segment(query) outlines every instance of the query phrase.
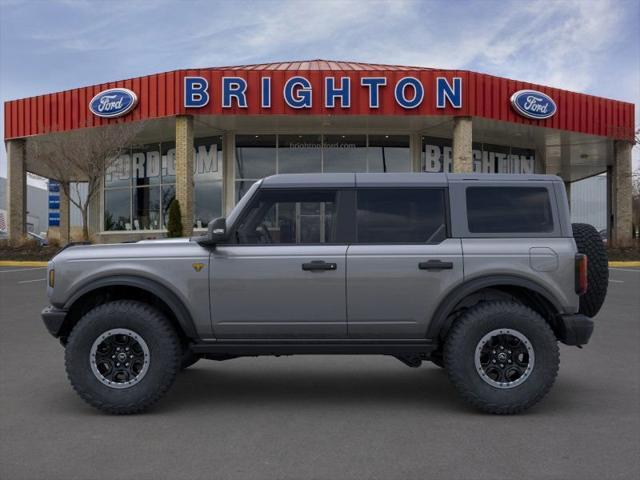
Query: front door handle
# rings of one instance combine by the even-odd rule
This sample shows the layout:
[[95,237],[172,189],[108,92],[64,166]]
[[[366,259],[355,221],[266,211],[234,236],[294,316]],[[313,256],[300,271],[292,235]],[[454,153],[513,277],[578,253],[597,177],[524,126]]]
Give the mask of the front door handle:
[[328,263],[324,261],[319,261],[315,260],[317,261],[312,261],[308,263],[302,263],[302,270],[309,271],[324,271],[329,270],[329,271],[337,269],[337,263]]
[[419,263],[419,269],[424,270],[438,270],[453,269],[453,262],[444,262],[440,260],[430,260],[428,261]]

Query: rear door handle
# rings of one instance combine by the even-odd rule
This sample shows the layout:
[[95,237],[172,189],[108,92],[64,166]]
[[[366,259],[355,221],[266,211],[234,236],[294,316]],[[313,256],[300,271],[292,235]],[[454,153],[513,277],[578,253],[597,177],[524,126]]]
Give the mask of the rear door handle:
[[309,271],[324,271],[329,270],[329,271],[337,269],[337,263],[328,263],[324,261],[319,261],[315,260],[317,261],[312,261],[308,263],[302,263],[302,270]]
[[420,270],[438,270],[453,269],[453,262],[444,262],[440,260],[430,260],[425,262],[420,262],[418,266]]

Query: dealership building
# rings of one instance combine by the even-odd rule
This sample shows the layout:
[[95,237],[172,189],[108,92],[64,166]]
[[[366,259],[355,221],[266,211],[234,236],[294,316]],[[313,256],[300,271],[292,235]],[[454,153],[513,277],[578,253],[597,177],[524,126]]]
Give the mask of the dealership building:
[[[71,134],[74,130],[107,128],[111,124],[142,125],[135,139],[103,172],[99,195],[94,195],[89,212],[89,230],[98,241],[112,242],[165,236],[169,205],[175,197],[180,203],[185,234],[204,229],[210,220],[226,214],[255,180],[277,173],[360,172],[414,172],[547,173],[561,176],[570,190],[571,183],[607,172],[607,222],[611,242],[622,245],[631,241],[631,150],[634,140],[634,104],[468,71],[318,60],[173,71],[5,102],[4,120],[8,167],[7,204],[10,238],[18,239],[26,233],[26,175],[28,171],[55,181],[86,181],[81,176],[56,180],[44,163],[28,157],[28,143]],[[69,241],[69,202],[62,189],[52,188],[55,194],[49,229]]]

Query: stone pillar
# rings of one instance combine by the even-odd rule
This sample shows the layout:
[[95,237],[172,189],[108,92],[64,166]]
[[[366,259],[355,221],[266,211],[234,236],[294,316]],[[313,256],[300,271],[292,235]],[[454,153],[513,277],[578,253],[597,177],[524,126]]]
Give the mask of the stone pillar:
[[25,141],[21,139],[11,140],[6,142],[7,152],[7,200],[6,205],[9,241],[14,242],[18,242],[24,239],[27,231],[26,226],[26,215],[27,191],[25,161]]
[[64,185],[60,181],[60,214],[59,235],[59,239],[61,246],[67,245],[70,241],[70,204],[69,197],[65,191],[71,188],[69,184]]
[[422,137],[419,133],[415,133],[410,135],[410,150],[412,169],[413,172],[422,172]]
[[472,139],[472,121],[471,117],[454,117],[452,151],[453,173],[473,173]]
[[227,133],[223,135],[223,163],[222,167],[223,171],[223,215],[226,217],[235,205],[235,135],[231,133]]
[[612,228],[611,237],[613,246],[620,247],[629,246],[632,241],[632,160],[631,152],[632,150],[632,142],[618,141],[615,144],[615,154],[614,165],[611,171],[612,175],[611,182],[611,198]]
[[193,178],[194,156],[194,139],[193,116],[176,116],[176,137],[175,141],[176,145],[176,156],[175,160],[176,168],[176,198],[179,202],[182,216],[183,236],[191,236],[193,232],[194,200],[194,187]]

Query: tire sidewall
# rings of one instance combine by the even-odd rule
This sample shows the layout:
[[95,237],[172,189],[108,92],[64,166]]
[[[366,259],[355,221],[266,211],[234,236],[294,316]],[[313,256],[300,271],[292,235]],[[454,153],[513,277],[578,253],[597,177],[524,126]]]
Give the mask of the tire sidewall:
[[[171,383],[178,364],[175,341],[171,336],[162,334],[163,330],[158,328],[163,319],[160,313],[143,304],[136,302],[113,302],[97,307],[86,314],[76,326],[69,338],[65,353],[68,374],[71,381],[80,394],[96,401],[117,405],[131,405],[143,403],[156,394],[159,387]],[[127,328],[138,334],[146,343],[150,352],[148,369],[142,380],[127,388],[117,389],[105,385],[96,377],[91,368],[90,359],[91,348],[96,339],[105,332],[115,328]]]
[[[487,310],[466,324],[464,334],[456,336],[454,340],[455,344],[448,344],[445,349],[445,363],[448,369],[455,371],[456,380],[465,379],[466,390],[481,402],[497,406],[524,405],[544,395],[548,386],[553,383],[557,372],[559,360],[556,340],[545,321],[527,309],[509,308],[502,311],[495,308],[491,311]],[[527,379],[517,386],[502,389],[491,385],[482,379],[475,366],[475,353],[479,342],[487,333],[499,329],[513,329],[524,335],[530,342],[535,356],[533,369]]]

